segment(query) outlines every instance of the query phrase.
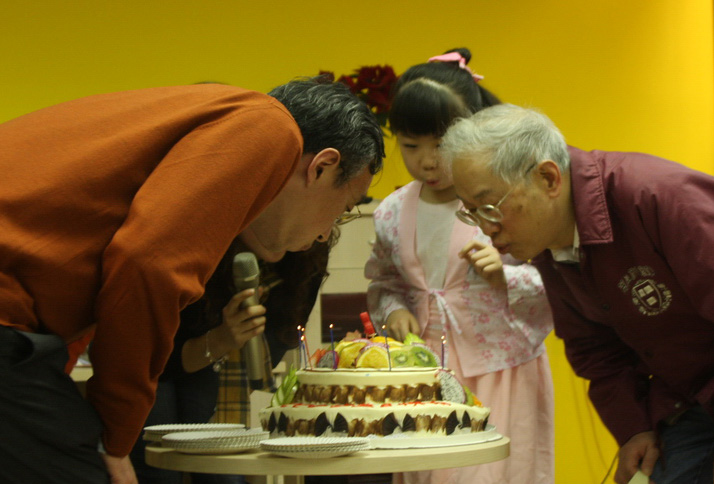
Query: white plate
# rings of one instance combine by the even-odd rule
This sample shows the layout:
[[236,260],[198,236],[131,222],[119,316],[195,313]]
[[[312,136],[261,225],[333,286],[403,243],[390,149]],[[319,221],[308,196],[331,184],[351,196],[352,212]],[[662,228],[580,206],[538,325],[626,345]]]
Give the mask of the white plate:
[[218,431],[192,431],[167,434],[162,437],[162,446],[173,448],[179,452],[195,454],[224,454],[241,452],[259,447],[261,441],[268,437],[269,433],[259,429]]
[[227,443],[223,445],[215,444],[212,446],[205,446],[191,447],[179,445],[172,448],[178,452],[188,454],[208,454],[213,455],[236,454],[259,448],[259,443],[254,442],[243,445],[237,445],[233,443]]
[[367,446],[363,448],[330,450],[308,451],[291,452],[275,451],[269,451],[273,454],[285,457],[295,458],[316,459],[329,458],[343,456],[352,454],[362,450],[366,450],[370,447]]
[[242,424],[214,423],[206,423],[198,424],[192,423],[190,424],[164,424],[145,427],[144,430],[143,439],[147,441],[157,442],[161,442],[162,436],[171,433],[195,431],[209,431],[232,430],[244,429],[246,425]]
[[263,450],[282,456],[297,458],[326,458],[346,455],[363,450],[369,449],[369,439],[357,437],[285,437],[261,441],[260,446]]
[[395,434],[385,437],[379,437],[369,438],[370,442],[370,448],[375,449],[395,449],[422,448],[445,447],[481,443],[498,440],[502,438],[501,434],[497,433],[493,425],[488,425],[484,431],[464,434],[460,434],[443,437],[412,437],[407,434]]

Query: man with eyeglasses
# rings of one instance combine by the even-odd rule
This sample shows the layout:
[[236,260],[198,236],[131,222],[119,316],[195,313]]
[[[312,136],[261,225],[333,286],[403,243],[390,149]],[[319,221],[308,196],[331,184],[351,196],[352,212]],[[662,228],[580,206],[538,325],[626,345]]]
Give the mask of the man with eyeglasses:
[[[381,129],[370,109],[343,85],[318,78],[293,80],[265,94],[220,84],[163,87],[91,96],[49,107],[0,125],[0,456],[0,482],[93,483],[136,484],[136,478],[128,456],[153,403],[157,381],[169,357],[181,310],[199,299],[222,257],[237,239],[266,263],[280,260],[287,251],[303,251],[328,238],[339,215],[352,209],[367,191],[374,174],[381,169],[384,147]],[[90,353],[94,374],[88,383],[86,401],[63,371],[68,361],[66,346],[95,333]],[[263,324],[252,323],[245,340],[263,332]],[[208,364],[212,354],[203,346],[197,355]]]
[[616,483],[627,483],[639,468],[657,483],[711,483],[714,458],[714,295],[711,282],[714,278],[714,177],[644,153],[586,152],[567,146],[560,132],[547,117],[535,111],[511,105],[498,105],[481,111],[452,125],[442,141],[444,156],[451,164],[456,190],[466,208],[456,214],[461,221],[481,227],[501,253],[509,253],[522,260],[531,260],[541,273],[552,309],[556,334],[564,340],[569,361],[578,375],[590,380],[589,395],[601,417],[620,445]]

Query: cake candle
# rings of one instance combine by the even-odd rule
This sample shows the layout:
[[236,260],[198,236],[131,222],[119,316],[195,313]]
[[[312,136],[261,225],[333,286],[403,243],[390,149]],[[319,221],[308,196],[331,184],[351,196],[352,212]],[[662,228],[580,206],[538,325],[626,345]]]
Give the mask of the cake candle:
[[329,326],[331,343],[331,348],[333,365],[333,369],[336,369],[336,365],[337,361],[335,351],[334,337],[333,330],[334,325],[330,324]]
[[303,367],[302,366],[302,356],[303,351],[302,344],[302,338],[301,327],[299,324],[297,327],[298,344],[299,360],[299,368]]
[[308,368],[309,357],[306,349],[307,345],[305,339],[305,335],[301,336],[301,348],[304,354],[305,363],[305,367],[303,368]]
[[384,335],[387,352],[388,360],[388,368],[390,372],[392,368],[391,362],[391,358],[390,354],[388,338],[387,339],[386,324],[382,326],[383,335]]
[[306,354],[306,358],[310,367],[312,367],[312,364],[310,360],[310,354],[309,349],[306,338],[305,333],[306,328],[301,326],[303,335],[302,337],[304,342]]
[[445,346],[446,340],[444,335],[442,335],[441,338],[441,364],[442,368],[445,368]]

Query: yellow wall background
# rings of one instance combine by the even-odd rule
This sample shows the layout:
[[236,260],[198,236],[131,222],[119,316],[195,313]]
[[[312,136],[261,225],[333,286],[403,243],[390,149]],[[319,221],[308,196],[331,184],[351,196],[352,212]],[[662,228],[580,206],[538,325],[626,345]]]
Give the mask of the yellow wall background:
[[[452,47],[467,46],[473,51],[472,69],[486,77],[483,84],[506,101],[540,108],[558,124],[571,144],[586,149],[631,150],[655,153],[709,173],[714,173],[714,63],[712,0],[545,0],[534,2],[513,0],[403,1],[364,0],[360,2],[274,0],[270,2],[239,0],[166,1],[148,0],[98,0],[48,1],[4,0],[0,12],[0,121],[65,100],[96,93],[213,80],[265,91],[294,77],[330,70],[343,75],[362,65],[389,64],[398,72]],[[586,400],[586,383],[573,376],[564,358],[561,342],[551,336],[547,341],[556,387],[556,463],[558,484],[601,482],[617,450]],[[409,180],[392,142],[388,143],[388,163],[370,193],[378,199]]]

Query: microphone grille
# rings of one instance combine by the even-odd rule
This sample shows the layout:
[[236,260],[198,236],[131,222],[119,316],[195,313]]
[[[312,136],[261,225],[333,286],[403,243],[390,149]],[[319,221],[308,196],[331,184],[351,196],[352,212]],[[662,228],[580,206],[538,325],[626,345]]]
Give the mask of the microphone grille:
[[256,256],[251,252],[242,252],[235,255],[233,261],[233,276],[237,291],[257,286],[257,282],[256,280],[259,276],[259,266]]

